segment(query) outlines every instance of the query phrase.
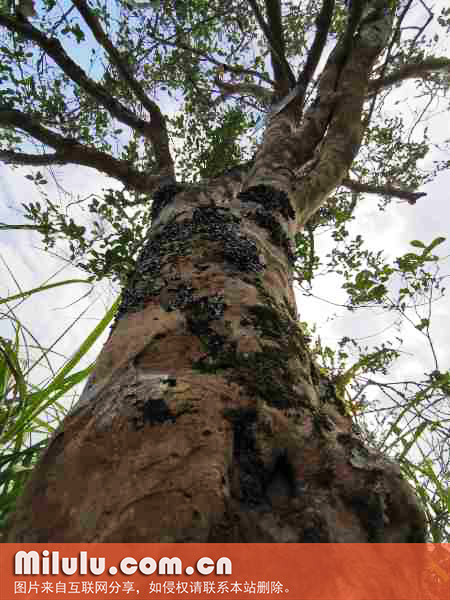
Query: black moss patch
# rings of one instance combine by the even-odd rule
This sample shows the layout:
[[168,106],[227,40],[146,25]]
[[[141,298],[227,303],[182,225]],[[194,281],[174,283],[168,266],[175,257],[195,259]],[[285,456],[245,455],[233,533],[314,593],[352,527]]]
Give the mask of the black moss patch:
[[186,320],[189,331],[199,338],[208,354],[208,359],[215,360],[223,351],[227,344],[227,339],[217,333],[210,327],[210,323],[223,317],[226,305],[222,295],[207,297],[202,297],[195,300],[186,308]]
[[202,297],[195,300],[191,307],[192,313],[192,317],[198,320],[209,321],[220,319],[223,317],[226,305],[223,296],[219,295],[214,296]]
[[[241,322],[242,326],[253,326],[260,339],[268,338],[277,344],[264,347],[260,352],[237,352],[237,342],[231,342],[227,337],[217,334],[209,325],[209,319],[198,314],[196,318],[188,318],[190,330],[199,337],[209,353],[193,363],[193,368],[204,373],[222,373],[228,381],[237,383],[244,388],[249,395],[263,400],[270,406],[280,409],[298,409],[305,405],[295,390],[295,386],[298,382],[298,373],[289,368],[289,358],[294,357],[305,356],[305,364],[309,360],[298,328],[287,312],[273,305],[269,297],[264,296],[265,304],[246,307],[246,314],[242,315]],[[212,308],[202,307],[204,314],[212,313],[220,318],[222,306],[218,300],[218,308],[215,302]]]
[[280,347],[280,351],[285,357],[286,362],[291,356],[302,357],[305,363],[308,363],[309,359],[308,351],[303,339],[296,320],[292,319],[290,314],[279,309],[272,301],[269,297],[265,296],[264,299],[269,304],[259,305],[255,305],[247,307],[249,319],[255,329],[259,331],[262,338],[268,338],[276,341]]
[[292,249],[292,245],[288,237],[277,220],[274,217],[271,211],[259,207],[257,210],[245,213],[245,217],[246,217],[252,220],[259,226],[269,231],[272,239],[273,243],[282,248],[286,254],[289,264],[294,265],[295,263],[295,255]]
[[153,425],[168,422],[174,423],[176,421],[176,417],[172,415],[166,403],[163,399],[150,399],[145,402],[143,409],[143,420],[144,424],[151,424]]
[[234,239],[230,239],[223,250],[223,260],[230,265],[233,271],[252,272],[259,272],[263,270],[264,264],[260,262],[260,258],[256,244],[251,240],[238,236]]
[[158,218],[160,214],[161,210],[171,203],[176,194],[185,189],[184,185],[173,183],[171,183],[160,188],[154,193],[153,198],[151,210],[151,218],[152,222]]
[[274,214],[280,213],[285,219],[295,219],[295,212],[291,204],[288,196],[285,192],[266,185],[258,185],[239,193],[237,196],[242,202],[251,202],[261,204],[264,209]]
[[263,399],[268,405],[281,409],[300,408],[299,397],[293,388],[298,381],[298,374],[291,371],[288,366],[290,357],[304,355],[304,350],[296,323],[286,314],[268,304],[247,307],[247,314],[242,316],[241,323],[244,326],[252,325],[259,333],[260,338],[268,338],[275,341],[278,345],[263,348],[260,352],[240,353],[236,351],[236,343],[233,344],[209,329],[208,322],[202,321],[201,317],[197,321],[193,320],[191,329],[212,352],[208,355],[195,362],[193,367],[201,372],[214,373],[228,371],[225,376],[230,381],[243,386],[249,395]]
[[233,458],[239,469],[239,489],[241,506],[251,509],[269,509],[270,507],[265,492],[265,483],[267,476],[264,465],[257,452],[256,441],[256,427],[257,413],[255,408],[242,408],[226,411],[225,416],[231,421],[233,429]]
[[149,237],[137,261],[136,270],[130,277],[122,296],[122,302],[117,313],[116,321],[129,312],[136,312],[143,309],[150,298],[158,295],[168,283],[160,280],[161,266],[176,263],[180,257],[189,255],[198,238],[210,242],[219,242],[219,257],[224,261],[226,269],[244,273],[258,273],[264,269],[255,243],[241,235],[239,218],[231,214],[230,210],[219,207],[196,207],[190,221],[177,222],[175,218],[167,224],[150,231]]
[[357,495],[351,499],[350,504],[353,509],[357,514],[363,526],[367,533],[369,543],[376,543],[382,541],[385,527],[384,518],[384,509],[382,497],[375,492],[371,492],[368,488],[366,496]]
[[[276,329],[283,332],[285,342],[289,341],[289,346],[293,352],[299,352],[303,355],[308,354],[307,347],[304,337],[298,325],[298,318],[295,310],[289,303],[285,297],[284,302],[285,313],[282,309],[264,287],[260,279],[256,279],[253,283],[257,289],[264,304],[262,310],[258,308],[252,309],[254,314],[258,319],[258,324],[267,323],[266,336],[272,337],[270,331],[272,328],[270,322],[278,322]],[[250,281],[246,282],[251,284],[253,282]],[[293,345],[295,343],[295,350]]]
[[236,180],[240,180],[244,174],[248,173],[254,163],[253,159],[246,162],[232,167],[221,172],[214,176],[214,178],[219,178],[229,176],[236,179]]
[[278,409],[285,410],[291,408],[298,407],[298,396],[293,390],[293,386],[296,382],[294,377],[287,367],[286,357],[278,349],[266,349],[260,353],[254,353],[250,358],[248,362],[247,368],[238,370],[236,375],[239,382],[245,385],[246,389],[256,397],[261,397],[268,405]]
[[210,332],[208,331],[207,335],[203,336],[200,334],[199,336],[207,352],[208,356],[207,360],[213,361],[219,356],[223,353],[224,349],[229,345],[226,338],[216,333]]
[[265,494],[271,499],[278,496],[286,496],[293,497],[298,496],[301,492],[303,485],[302,481],[297,482],[295,479],[295,470],[290,462],[288,458],[286,449],[280,448],[273,448],[273,462],[271,467],[267,473],[265,487]]
[[305,526],[302,533],[301,538],[298,542],[305,543],[327,543],[330,541],[328,528],[325,522],[321,519],[319,515],[314,514],[311,518],[311,523]]
[[164,307],[167,312],[170,312],[177,309],[184,309],[189,306],[194,302],[193,288],[181,282],[172,297],[169,301],[165,303]]

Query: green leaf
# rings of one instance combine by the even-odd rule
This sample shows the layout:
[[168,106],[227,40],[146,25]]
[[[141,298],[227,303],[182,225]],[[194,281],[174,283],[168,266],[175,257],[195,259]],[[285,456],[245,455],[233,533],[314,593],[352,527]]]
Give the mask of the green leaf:
[[421,331],[424,329],[429,327],[430,323],[429,319],[425,318],[422,318],[419,324],[415,325],[415,328]]
[[427,252],[431,252],[435,247],[443,243],[447,239],[444,237],[436,237],[427,248]]

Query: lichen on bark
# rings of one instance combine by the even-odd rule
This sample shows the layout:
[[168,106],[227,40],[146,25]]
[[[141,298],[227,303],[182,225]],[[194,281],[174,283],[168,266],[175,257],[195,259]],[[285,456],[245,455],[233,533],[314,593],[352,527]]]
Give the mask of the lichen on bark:
[[[289,232],[289,222],[295,220],[285,193],[267,185],[227,197],[216,193],[183,189],[167,198],[123,296],[117,320],[78,405],[49,446],[32,477],[10,526],[9,541],[60,542],[164,541],[191,542],[401,542],[424,541],[424,515],[396,466],[365,443],[355,432],[332,383],[317,370],[297,321],[291,260],[275,231]],[[272,220],[255,220],[255,208],[272,200]],[[94,485],[96,490],[94,505],[89,491]]]

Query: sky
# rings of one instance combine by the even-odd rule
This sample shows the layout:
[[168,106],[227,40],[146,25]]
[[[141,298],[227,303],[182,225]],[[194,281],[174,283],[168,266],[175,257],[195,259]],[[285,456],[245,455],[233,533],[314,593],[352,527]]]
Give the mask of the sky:
[[[75,351],[112,303],[118,291],[107,282],[102,282],[92,289],[86,284],[69,285],[35,295],[24,301],[14,301],[8,306],[43,347],[52,347],[51,361],[56,369]],[[429,243],[438,236],[448,236],[450,220],[450,173],[446,172],[419,190],[428,193],[413,206],[394,200],[383,213],[377,210],[377,196],[365,195],[358,204],[351,234],[362,233],[369,248],[379,249],[381,245],[387,257],[393,259],[411,250],[410,241],[416,239]],[[296,293],[300,320],[316,324],[322,343],[333,347],[343,335],[358,338],[370,344],[378,344],[392,332],[386,329],[392,322],[392,316],[381,312],[360,311],[356,315],[331,304],[345,301],[345,294],[340,288],[337,276],[329,275],[315,281],[312,290],[315,298]],[[29,231],[0,231],[0,298],[18,292],[16,280],[22,290],[28,290],[43,284],[73,278],[85,278],[86,274],[44,251],[39,235]],[[16,169],[0,163],[0,223],[15,224],[25,222],[20,214],[20,203],[39,199],[34,186],[26,177],[33,169],[20,167]],[[423,372],[434,368],[431,355],[421,334],[409,326],[403,330],[405,352],[395,368],[395,377],[422,377]],[[54,176],[64,188],[81,197],[102,193],[103,187],[120,187],[116,182],[88,168],[76,166],[54,168]],[[450,301],[448,296],[434,305],[431,329],[442,371],[450,368],[450,349],[447,332],[450,315]],[[400,100],[400,105],[390,104],[391,111],[415,108],[417,101],[414,83],[408,83],[395,91],[393,100]],[[446,113],[435,116],[429,123],[431,139],[439,140],[450,139],[450,120]],[[450,275],[450,244],[448,240],[436,250],[444,258],[441,265],[441,275]],[[50,374],[47,366],[43,362],[32,371],[33,383],[41,384]],[[11,324],[4,316],[4,304],[0,318],[0,336],[11,338]],[[108,329],[86,358],[85,364],[95,359],[108,334]],[[327,253],[330,247],[330,240],[324,235],[315,240],[320,253]],[[52,198],[57,198],[58,193],[52,178],[47,176],[49,183],[47,187]],[[165,101],[161,106],[164,112],[173,109]],[[434,154],[427,157],[427,162],[444,156]],[[39,357],[39,349],[33,349],[34,358]]]

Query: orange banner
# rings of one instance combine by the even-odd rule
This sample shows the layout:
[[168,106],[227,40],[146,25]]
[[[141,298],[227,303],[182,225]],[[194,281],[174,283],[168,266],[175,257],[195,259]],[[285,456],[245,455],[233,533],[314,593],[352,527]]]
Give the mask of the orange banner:
[[190,599],[215,598],[242,600],[248,598],[313,600],[450,600],[450,545],[446,544],[128,544],[63,544],[0,544],[0,600],[41,599],[90,599],[123,598],[145,599],[182,598]]

